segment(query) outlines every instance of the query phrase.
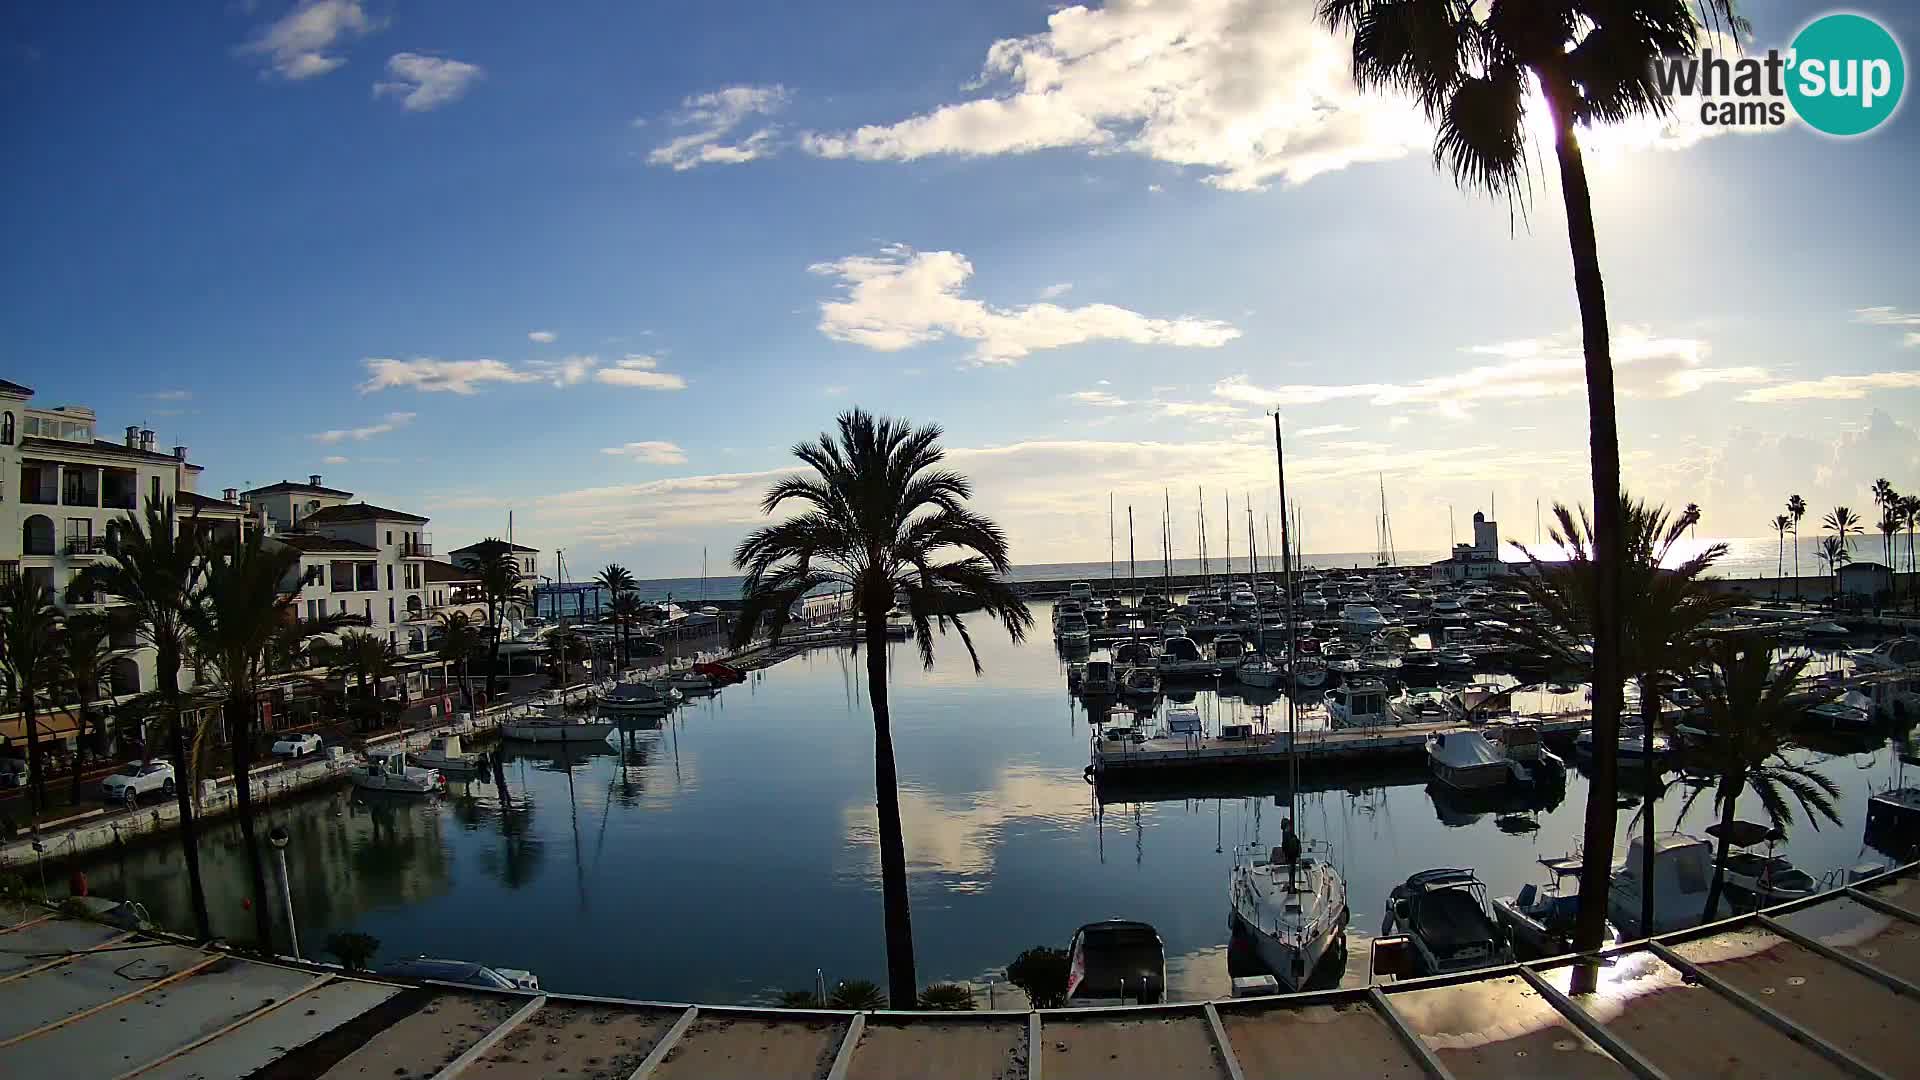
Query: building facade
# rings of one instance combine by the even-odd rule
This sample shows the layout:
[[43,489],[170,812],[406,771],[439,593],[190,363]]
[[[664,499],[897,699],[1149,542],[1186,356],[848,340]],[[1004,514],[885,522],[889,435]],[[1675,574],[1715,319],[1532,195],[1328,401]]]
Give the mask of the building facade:
[[1483,513],[1475,512],[1473,519],[1474,538],[1472,544],[1456,543],[1449,558],[1433,562],[1430,567],[1430,576],[1434,581],[1453,582],[1481,581],[1506,576],[1512,571],[1499,557],[1498,522],[1487,519]]
[[426,517],[364,503],[347,502],[352,493],[322,487],[316,475],[308,485],[282,483],[245,493],[246,503],[269,523],[268,542],[299,552],[298,570],[282,587],[293,596],[296,618],[312,620],[345,613],[365,620],[368,632],[386,639],[401,655],[426,652],[434,619],[427,596],[426,565],[432,558],[432,542]]

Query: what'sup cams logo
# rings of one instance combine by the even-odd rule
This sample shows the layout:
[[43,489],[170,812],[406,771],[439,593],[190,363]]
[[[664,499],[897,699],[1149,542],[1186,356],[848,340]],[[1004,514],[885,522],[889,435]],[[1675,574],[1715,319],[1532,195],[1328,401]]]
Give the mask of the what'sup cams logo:
[[1820,16],[1802,29],[1785,52],[1772,48],[1763,55],[1720,56],[1705,48],[1697,55],[1667,56],[1655,62],[1656,87],[1680,110],[1697,113],[1700,123],[1707,126],[1769,127],[1786,125],[1791,113],[1818,132],[1843,137],[1863,135],[1879,127],[1896,112],[1904,92],[1905,58],[1897,39],[1875,20],[1859,14],[1839,13]]

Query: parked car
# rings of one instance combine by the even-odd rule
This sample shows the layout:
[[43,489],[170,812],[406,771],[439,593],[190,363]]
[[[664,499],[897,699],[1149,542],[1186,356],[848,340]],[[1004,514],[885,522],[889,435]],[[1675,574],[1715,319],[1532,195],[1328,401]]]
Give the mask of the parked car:
[[136,795],[157,793],[171,795],[177,787],[173,765],[163,760],[144,763],[129,763],[119,772],[105,778],[102,782],[103,797],[110,802],[124,802],[130,793]]
[[30,780],[30,765],[24,758],[0,757],[0,789],[11,788],[25,788]]
[[276,756],[280,756],[296,758],[321,752],[322,744],[318,735],[311,733],[287,733],[278,739],[272,746],[272,753]]

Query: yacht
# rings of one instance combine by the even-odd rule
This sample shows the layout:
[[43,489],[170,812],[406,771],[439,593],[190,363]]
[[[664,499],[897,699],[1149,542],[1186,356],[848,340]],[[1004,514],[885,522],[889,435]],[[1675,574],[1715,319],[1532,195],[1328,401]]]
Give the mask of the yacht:
[[481,755],[463,751],[460,734],[433,736],[426,750],[412,757],[413,762],[424,768],[433,770],[450,779],[464,779],[479,774],[481,766]]
[[1473,728],[1434,733],[1425,743],[1431,769],[1437,779],[1456,790],[1469,791],[1515,783],[1529,785],[1564,774],[1564,764],[1541,744],[1538,727],[1530,724],[1501,722]]
[[554,709],[544,714],[506,721],[499,728],[504,739],[528,742],[604,742],[606,736],[616,728],[616,722],[608,720],[594,720],[566,715]]
[[410,765],[405,751],[368,751],[366,765],[356,765],[349,773],[350,780],[355,787],[365,790],[393,792],[409,794],[432,794],[440,789],[442,782],[440,774],[433,769]]
[[1378,608],[1366,603],[1350,603],[1343,605],[1340,614],[1340,621],[1349,631],[1365,635],[1369,635],[1386,628],[1389,624]]
[[1378,680],[1364,678],[1345,682],[1340,686],[1326,692],[1324,699],[1333,728],[1344,728],[1378,726],[1392,722],[1387,709],[1388,690],[1386,684]]
[[[1515,952],[1525,958],[1537,958],[1562,955],[1572,950],[1572,941],[1579,908],[1579,883],[1583,863],[1576,856],[1538,860],[1549,878],[1544,886],[1528,882],[1515,896],[1494,898],[1491,903],[1495,915]],[[1609,923],[1606,933],[1607,941],[1618,940],[1618,932]]]
[[1258,688],[1269,689],[1279,687],[1285,674],[1285,667],[1262,653],[1249,653],[1242,658],[1234,673],[1238,681],[1244,685]]
[[1266,851],[1251,846],[1238,849],[1230,880],[1233,923],[1248,935],[1258,956],[1287,992],[1300,990],[1324,957],[1342,941],[1349,914],[1345,881],[1331,863],[1331,846],[1321,841],[1306,841],[1299,860],[1290,866],[1279,846]]
[[1066,1002],[1067,1006],[1153,1005],[1165,999],[1167,979],[1164,943],[1154,927],[1144,922],[1114,919],[1080,926],[1071,942]]
[[1416,873],[1392,890],[1387,901],[1380,936],[1406,935],[1414,943],[1415,976],[1430,976],[1509,963],[1511,953],[1489,906],[1485,886],[1470,869],[1439,868]]
[[1678,832],[1659,836],[1654,849],[1654,925],[1650,928],[1641,927],[1643,847],[1646,839],[1643,835],[1633,837],[1625,861],[1614,865],[1609,887],[1608,906],[1610,920],[1618,927],[1637,927],[1641,935],[1686,929],[1705,921],[1705,902],[1710,890],[1713,871],[1713,846],[1708,840]]

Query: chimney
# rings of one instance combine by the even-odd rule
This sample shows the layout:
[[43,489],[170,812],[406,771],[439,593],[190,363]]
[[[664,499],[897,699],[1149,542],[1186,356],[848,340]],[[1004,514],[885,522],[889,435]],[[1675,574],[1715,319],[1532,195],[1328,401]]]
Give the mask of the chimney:
[[143,429],[138,432],[139,440],[139,449],[150,452],[154,450],[155,432],[151,429]]
[[322,486],[322,474],[310,474],[309,481],[309,485],[316,488]]
[[188,458],[188,447],[181,445],[177,445],[173,447],[173,456],[176,461],[185,463]]
[[223,495],[224,501],[230,504],[239,504],[239,493],[237,488],[231,488],[223,489]]
[[138,444],[138,437],[139,429],[137,425],[129,425],[125,431],[125,448],[136,448]]

